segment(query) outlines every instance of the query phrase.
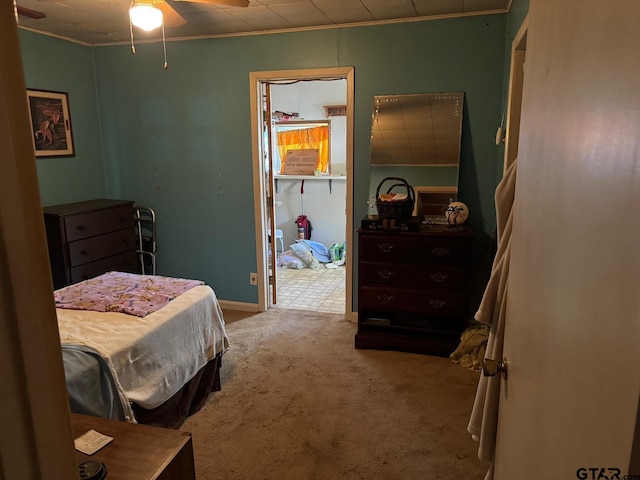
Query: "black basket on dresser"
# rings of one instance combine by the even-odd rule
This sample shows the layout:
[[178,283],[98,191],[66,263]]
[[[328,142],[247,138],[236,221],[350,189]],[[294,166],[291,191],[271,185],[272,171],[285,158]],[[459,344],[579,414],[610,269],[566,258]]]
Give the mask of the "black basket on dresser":
[[[415,200],[415,192],[413,188],[405,179],[398,177],[385,177],[378,185],[376,192],[376,206],[379,219],[393,219],[400,220],[408,218],[412,216]],[[397,182],[387,188],[386,194],[389,194],[395,187],[401,187],[406,190],[407,196],[405,199],[396,201],[387,201],[380,198],[380,193],[381,187],[387,182]]]

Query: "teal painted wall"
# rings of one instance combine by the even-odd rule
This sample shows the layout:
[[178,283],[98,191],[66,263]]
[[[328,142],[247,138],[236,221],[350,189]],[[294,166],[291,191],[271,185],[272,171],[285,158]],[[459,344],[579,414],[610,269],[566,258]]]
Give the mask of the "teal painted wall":
[[[465,92],[459,197],[469,205],[476,234],[476,251],[484,251],[495,222],[493,198],[501,156],[494,140],[501,113],[507,15],[493,15],[409,23],[252,36],[172,42],[167,43],[169,70],[163,70],[162,44],[138,44],[135,56],[128,46],[84,47],[22,31],[26,79],[29,86],[69,92],[77,155],[72,159],[39,160],[38,166],[44,205],[105,196],[130,199],[155,209],[158,216],[159,274],[199,278],[212,285],[221,299],[257,303],[257,288],[248,285],[248,273],[256,270],[249,94],[249,72],[256,71],[344,66],[355,67],[354,218],[356,224],[366,214],[370,180],[369,153],[370,125],[373,95],[454,91]],[[68,179],[78,183],[78,188],[67,188]]]
[[68,93],[75,152],[75,157],[45,158],[36,159],[41,198],[44,206],[96,198],[105,197],[108,191],[106,180],[101,134],[100,118],[96,93],[96,82],[92,48],[37,34],[23,30],[19,31],[22,50],[22,58],[27,88],[33,89],[57,91]]
[[529,0],[512,0],[512,4],[508,16],[508,31],[509,45],[511,42],[528,13],[529,9]]
[[94,53],[110,195],[130,199],[155,209],[158,215],[159,273],[203,279],[213,285],[221,299],[257,303],[257,289],[248,285],[248,272],[256,270],[249,94],[249,73],[255,71],[343,66],[355,66],[354,217],[356,222],[366,214],[370,171],[368,156],[373,95],[449,91],[465,91],[465,110],[460,188],[462,197],[469,204],[478,234],[478,248],[483,248],[494,225],[493,203],[498,155],[494,140],[500,118],[506,25],[506,14],[389,25],[176,42],[167,43],[169,70],[163,70],[162,44],[140,44],[133,56],[128,46],[97,47]]

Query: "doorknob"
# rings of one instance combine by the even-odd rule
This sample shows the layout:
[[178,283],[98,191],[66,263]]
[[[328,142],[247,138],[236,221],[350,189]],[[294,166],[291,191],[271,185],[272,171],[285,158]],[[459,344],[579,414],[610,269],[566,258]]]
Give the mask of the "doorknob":
[[491,359],[483,359],[483,375],[488,377],[498,375],[496,374],[500,373],[503,380],[507,380],[508,368],[508,360],[504,357],[501,363]]

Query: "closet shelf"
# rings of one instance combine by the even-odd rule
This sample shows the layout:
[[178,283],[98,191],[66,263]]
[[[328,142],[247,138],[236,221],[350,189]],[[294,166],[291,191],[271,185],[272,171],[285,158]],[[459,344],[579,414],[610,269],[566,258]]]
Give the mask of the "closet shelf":
[[284,180],[282,179],[291,180],[345,180],[347,176],[329,175],[322,175],[318,176],[312,175],[274,175],[275,180]]
[[283,179],[288,180],[328,180],[329,192],[331,195],[332,191],[332,180],[345,180],[347,176],[331,175],[321,175],[317,176],[313,175],[278,175],[274,177],[276,189],[277,192],[278,181]]

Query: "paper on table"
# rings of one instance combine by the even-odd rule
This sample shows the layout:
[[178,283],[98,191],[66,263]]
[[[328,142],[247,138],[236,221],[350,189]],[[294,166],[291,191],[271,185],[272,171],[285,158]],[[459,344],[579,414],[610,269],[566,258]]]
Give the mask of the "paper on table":
[[92,455],[113,440],[113,438],[102,434],[92,429],[91,429],[74,440],[75,448],[81,452],[88,455]]

